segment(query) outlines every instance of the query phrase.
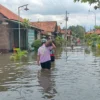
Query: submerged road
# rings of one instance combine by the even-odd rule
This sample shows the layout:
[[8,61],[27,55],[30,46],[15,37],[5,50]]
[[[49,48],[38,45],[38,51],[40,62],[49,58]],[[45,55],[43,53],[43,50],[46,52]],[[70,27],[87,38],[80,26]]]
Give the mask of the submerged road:
[[13,62],[9,61],[9,55],[11,54],[4,55],[0,55],[0,100],[100,100],[100,57],[95,57],[91,51],[90,54],[86,54],[83,48],[81,47],[74,47],[74,51],[69,48],[67,48],[67,54],[66,52],[66,48],[64,49],[58,48],[56,54],[56,60],[53,64],[52,62],[52,67],[51,71],[47,72],[48,71],[41,71],[41,67],[36,65],[36,54],[34,53],[29,54],[28,58],[23,60],[20,65],[19,62]]

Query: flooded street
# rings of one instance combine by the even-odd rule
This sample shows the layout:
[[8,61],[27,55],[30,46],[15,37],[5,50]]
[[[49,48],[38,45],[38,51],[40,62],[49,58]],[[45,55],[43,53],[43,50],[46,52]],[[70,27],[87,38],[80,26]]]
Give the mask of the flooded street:
[[[83,48],[81,47],[75,47],[73,51],[68,48],[67,47],[67,52],[66,54],[66,49],[57,49],[56,54],[56,60],[53,64],[52,62],[52,68],[50,72],[48,71],[41,71],[41,67],[36,64],[36,53],[30,53],[27,58],[20,62],[16,62],[10,61],[9,56],[10,58],[10,54],[4,54],[0,55],[0,100],[100,100],[100,57],[95,57],[91,51],[90,54],[86,54]],[[66,56],[67,54],[67,58]]]

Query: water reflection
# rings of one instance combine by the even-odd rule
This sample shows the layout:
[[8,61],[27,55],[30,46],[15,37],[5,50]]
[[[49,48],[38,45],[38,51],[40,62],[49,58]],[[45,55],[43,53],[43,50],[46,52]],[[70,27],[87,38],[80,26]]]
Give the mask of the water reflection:
[[96,49],[95,54],[96,57],[100,57],[100,50],[98,49]]
[[20,67],[22,66],[19,67],[15,65],[14,67],[11,63],[11,65],[9,65],[5,67],[1,68],[2,72],[1,74],[0,72],[0,93],[2,91],[6,91],[14,85],[18,84],[19,82],[17,79],[21,77],[23,74],[25,70]]
[[43,98],[48,98],[49,99],[54,97],[57,92],[55,88],[53,87],[55,87],[55,83],[54,80],[51,75],[51,71],[46,71],[42,70],[38,72],[38,81],[40,85],[43,89],[41,91],[43,95]]
[[84,48],[85,54],[90,54],[90,47],[86,46],[85,45],[85,50]]
[[[11,62],[9,59],[10,54],[4,55],[0,55],[0,100],[100,100],[100,57],[94,56],[93,52],[94,53],[95,52],[99,55],[100,52],[94,49],[93,50],[89,49],[90,54],[88,54],[84,56],[84,51],[80,48],[82,47],[74,47],[74,49],[72,52],[70,48],[67,48],[67,52],[68,58],[66,62],[66,51],[62,51],[64,50],[61,48],[57,48],[56,54],[56,58],[55,62],[52,63],[52,66],[51,71],[45,71],[41,70],[40,71],[41,67],[36,65],[36,57],[37,53],[33,52],[28,54],[28,57],[22,60],[20,64],[19,63],[18,61],[14,62]],[[87,50],[86,53],[88,52]],[[85,56],[85,60],[84,58]]]
[[63,49],[63,48],[60,47],[56,49],[55,53],[56,59],[60,59]]
[[90,54],[92,51],[93,56],[98,57],[100,57],[100,49],[98,49],[95,47],[90,47],[86,46],[85,49],[84,49],[86,54]]

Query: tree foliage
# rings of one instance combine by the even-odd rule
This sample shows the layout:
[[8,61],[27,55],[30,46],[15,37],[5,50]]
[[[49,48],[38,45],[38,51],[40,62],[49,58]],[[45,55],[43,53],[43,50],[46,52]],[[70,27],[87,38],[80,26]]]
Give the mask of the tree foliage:
[[19,60],[24,57],[27,57],[27,53],[29,53],[25,50],[21,51],[20,48],[16,48],[13,50],[17,51],[10,56],[10,60],[15,60],[13,61]]
[[87,3],[92,4],[96,3],[97,5],[94,6],[95,9],[100,8],[100,1],[98,0],[74,0],[74,2],[78,2],[76,1],[80,2],[79,1],[83,3],[89,2]]
[[35,40],[32,44],[32,48],[33,46],[36,51],[41,45],[41,41],[42,40],[39,39]]
[[85,41],[88,45],[95,46],[97,45],[99,48],[100,44],[100,37],[96,34],[92,33],[94,34],[86,34],[85,37]]
[[95,26],[95,29],[100,29],[100,26]]
[[56,37],[54,43],[55,41],[56,46],[60,46],[65,42],[63,38],[59,36]]
[[25,28],[29,28],[30,27],[30,23],[29,19],[24,19],[22,23],[22,24]]
[[70,29],[72,31],[72,35],[77,38],[83,39],[84,38],[85,28],[79,25],[75,26],[71,26],[67,29]]

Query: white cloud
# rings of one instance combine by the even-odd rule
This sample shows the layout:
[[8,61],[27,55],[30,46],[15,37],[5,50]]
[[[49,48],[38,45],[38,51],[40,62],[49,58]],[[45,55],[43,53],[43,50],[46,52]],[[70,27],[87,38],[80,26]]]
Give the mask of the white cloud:
[[96,14],[96,18],[97,16],[96,21],[98,26],[100,22],[100,17],[99,10],[95,11],[96,10],[93,10],[93,6],[90,6],[88,3],[84,4],[78,3],[80,2],[74,3],[73,0],[24,0],[24,3],[23,0],[0,0],[0,3],[15,13],[18,14],[18,7],[24,4],[29,4],[28,7],[30,10],[26,12],[26,11],[23,10],[24,8],[21,9],[20,12],[21,17],[25,17],[29,19],[31,19],[31,21],[49,21],[47,20],[57,21],[60,26],[60,23],[62,23],[61,26],[64,27],[66,23],[65,22],[65,16],[66,10],[71,14],[67,15],[69,16],[68,26],[73,25],[79,25],[77,24],[84,26],[88,28],[89,27],[93,27],[94,25],[94,14],[92,13],[88,13],[89,8],[90,9],[95,12]]
[[31,0],[30,2],[38,6],[43,6],[42,0]]

